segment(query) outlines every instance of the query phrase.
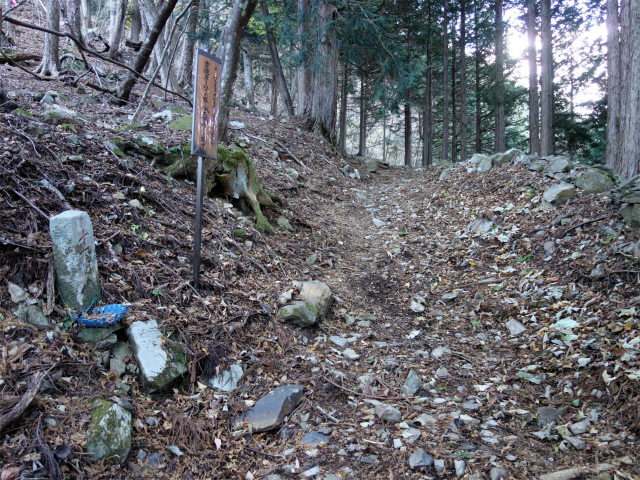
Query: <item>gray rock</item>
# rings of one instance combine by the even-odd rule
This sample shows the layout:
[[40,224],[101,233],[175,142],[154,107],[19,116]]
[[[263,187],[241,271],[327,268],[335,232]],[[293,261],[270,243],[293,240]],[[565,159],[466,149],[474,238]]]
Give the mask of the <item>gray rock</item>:
[[452,168],[447,168],[442,171],[439,177],[439,180],[442,180],[446,178],[451,174],[454,169]]
[[165,150],[161,143],[156,139],[150,136],[144,135],[138,135],[132,138],[132,142],[127,142],[127,147],[133,151],[149,158],[153,158],[164,154]]
[[317,309],[312,305],[303,301],[296,301],[291,304],[283,307],[279,310],[278,315],[285,321],[298,326],[302,328],[310,326],[316,323],[317,317]]
[[288,414],[302,401],[304,394],[302,385],[290,385],[278,387],[257,401],[251,409],[236,420],[236,429],[242,424],[251,425],[254,432],[268,431],[280,425]]
[[475,402],[466,402],[462,404],[462,408],[472,411],[479,411],[479,404]]
[[451,292],[452,293],[447,293],[442,295],[441,300],[444,302],[448,302],[454,300],[458,295],[457,293]]
[[231,366],[228,370],[225,370],[221,373],[205,380],[205,383],[214,389],[226,392],[230,392],[236,389],[239,382],[243,375],[243,368],[239,365],[236,364]]
[[343,351],[343,356],[348,359],[354,361],[359,359],[360,355],[354,350],[350,348],[348,348]]
[[392,406],[378,402],[375,405],[375,412],[378,417],[386,421],[394,423],[399,423],[402,419],[402,413],[396,408]]
[[40,305],[36,304],[32,304],[30,305],[25,305],[21,306],[16,314],[17,317],[26,322],[33,325],[39,329],[45,329],[50,327],[51,325],[49,318],[44,314]]
[[108,337],[101,341],[96,344],[96,350],[101,351],[110,350],[118,341],[117,335],[113,334],[108,336]]
[[549,165],[547,161],[543,160],[538,160],[534,161],[528,166],[528,170],[533,171],[539,172],[543,172],[548,169]]
[[280,216],[277,220],[278,225],[283,229],[289,232],[294,232],[296,231],[291,225],[288,219],[284,217]]
[[438,421],[436,418],[431,415],[424,413],[420,415],[413,421],[419,423],[421,427],[422,426],[435,425]]
[[325,443],[330,440],[330,436],[317,431],[313,431],[306,434],[301,440],[302,443],[310,445],[313,447],[319,446],[318,445],[323,442]]
[[514,319],[510,319],[506,324],[511,336],[517,336],[523,333],[527,330],[525,326],[521,323],[518,321]]
[[430,356],[435,359],[437,359],[442,358],[445,354],[450,353],[450,351],[447,347],[441,346],[435,348],[431,351]]
[[146,321],[136,321],[129,326],[127,333],[136,359],[138,364],[143,385],[150,392],[162,391],[167,389],[188,370],[186,365],[187,361],[184,354],[168,350],[165,346],[164,339],[155,319]]
[[517,149],[513,148],[503,153],[499,153],[495,154],[491,157],[492,161],[494,167],[500,167],[510,163],[515,158],[521,155],[521,151]]
[[551,241],[548,241],[544,243],[544,251],[546,256],[551,256],[554,254],[556,247],[555,242]]
[[479,216],[468,225],[467,229],[470,231],[483,233],[491,231],[493,227],[494,221],[487,218],[483,216]]
[[330,336],[328,340],[341,350],[345,350],[349,345],[349,341],[345,338],[337,336]]
[[446,378],[450,375],[449,374],[448,370],[444,367],[441,367],[437,369],[436,373],[435,373],[438,378]]
[[587,194],[591,194],[604,192],[610,190],[616,186],[616,182],[615,177],[595,168],[591,168],[575,179],[574,184],[581,189]]
[[640,228],[640,204],[630,204],[622,207],[619,211],[619,213],[622,217],[626,225],[631,228]]
[[28,292],[23,289],[17,285],[11,282],[8,282],[8,291],[11,297],[12,302],[16,303],[20,303],[26,301],[28,297]]
[[468,161],[469,164],[476,165],[480,163],[483,160],[487,158],[490,158],[485,155],[476,153],[476,154],[473,155]]
[[478,173],[484,173],[489,170],[493,167],[493,162],[492,158],[487,156],[482,156],[485,158],[482,158],[478,164],[477,169]]
[[55,104],[50,106],[42,115],[42,121],[49,124],[54,125],[59,125],[65,123],[72,124],[76,122],[77,114],[74,112],[64,107]]
[[319,466],[316,466],[309,469],[300,473],[303,477],[307,477],[308,478],[313,477],[319,475],[321,471]]
[[409,464],[410,468],[414,469],[425,468],[430,466],[434,463],[434,459],[429,455],[421,449],[418,449],[412,453],[409,459]]
[[371,464],[377,460],[379,456],[375,455],[365,455],[367,456],[362,456],[360,460],[362,463]]
[[317,315],[322,318],[326,317],[333,301],[333,296],[331,290],[325,283],[318,281],[306,281],[304,282],[293,282],[295,287],[300,289],[299,298],[311,305],[317,310]]
[[317,262],[318,258],[318,254],[314,253],[312,254],[306,258],[306,263],[313,265]]
[[588,445],[585,441],[578,437],[575,437],[566,435],[562,437],[564,438],[563,439],[573,446],[576,450],[584,450],[586,449]]
[[552,205],[558,205],[566,202],[571,198],[576,197],[576,190],[574,186],[570,184],[562,182],[547,189],[543,195],[543,199]]
[[407,443],[411,444],[418,440],[419,439],[421,435],[421,431],[415,428],[407,428],[402,432],[402,436],[406,441]]
[[545,426],[553,422],[557,424],[562,422],[561,414],[560,410],[553,407],[545,407],[547,406],[538,408],[537,421],[539,426]]
[[364,169],[369,172],[374,174],[377,170],[378,166],[378,162],[374,159],[369,158],[365,158],[362,163]]
[[434,468],[436,472],[436,473],[441,474],[445,469],[445,461],[440,459],[438,460],[434,460]]
[[48,92],[47,91],[40,101],[40,103],[44,104],[51,105],[55,103],[55,100],[53,96]]
[[569,158],[561,156],[555,156],[553,157],[546,157],[547,161],[551,162],[549,166],[548,171],[552,174],[567,172],[571,171],[573,167],[571,163]]
[[151,119],[154,120],[159,121],[163,123],[167,123],[172,122],[173,118],[171,110],[167,109],[160,112],[158,112],[152,115]]
[[586,433],[589,429],[591,424],[588,418],[579,422],[577,422],[573,424],[569,427],[571,431],[574,435],[580,435]]
[[509,476],[506,470],[503,469],[498,467],[493,467],[490,472],[490,476],[491,480],[509,480]]
[[419,375],[415,371],[414,369],[411,369],[408,374],[403,385],[402,390],[402,394],[410,396],[415,395],[422,386],[422,381]]
[[85,458],[92,462],[107,460],[116,463],[123,463],[128,456],[131,446],[132,417],[130,412],[118,405],[101,399],[94,399],[91,403],[91,425],[87,437],[85,452],[93,454]]
[[87,213],[82,211],[70,210],[54,216],[50,220],[50,232],[52,243],[56,274],[57,288],[65,304],[74,310],[84,311],[92,305],[97,305],[101,298],[101,294],[92,224]]
[[455,460],[454,462],[454,466],[457,478],[463,477],[466,466],[466,462],[463,460]]
[[375,218],[372,219],[374,220],[372,220],[375,226],[380,227],[381,227],[387,224],[383,221]]
[[117,377],[122,377],[126,371],[126,357],[132,357],[132,353],[131,350],[126,342],[117,342],[113,347],[111,352],[111,356],[109,366],[111,372],[114,372]]
[[111,327],[99,328],[84,328],[78,333],[78,337],[82,342],[87,343],[97,343],[101,342],[117,331],[125,327],[119,323]]

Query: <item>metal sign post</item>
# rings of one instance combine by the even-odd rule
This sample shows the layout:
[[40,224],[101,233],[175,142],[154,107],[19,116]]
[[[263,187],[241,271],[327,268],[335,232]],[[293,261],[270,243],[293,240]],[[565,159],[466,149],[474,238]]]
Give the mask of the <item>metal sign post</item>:
[[222,61],[204,50],[198,49],[196,59],[196,78],[194,92],[191,155],[198,155],[196,207],[194,242],[193,273],[195,288],[199,288],[199,274],[201,259],[201,240],[202,220],[204,171],[203,158],[217,159],[218,128],[220,80]]

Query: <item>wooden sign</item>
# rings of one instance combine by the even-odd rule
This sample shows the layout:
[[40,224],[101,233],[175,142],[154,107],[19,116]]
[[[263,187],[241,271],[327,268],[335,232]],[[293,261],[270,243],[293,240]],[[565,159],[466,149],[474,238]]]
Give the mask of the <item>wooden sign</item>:
[[201,242],[204,172],[203,157],[217,160],[218,129],[220,84],[222,61],[218,58],[198,48],[196,60],[196,75],[194,93],[191,154],[198,156],[196,203],[196,212],[194,238],[193,274],[195,288],[199,288],[199,274],[201,259]]
[[222,60],[198,48],[196,60],[196,78],[194,91],[192,137],[191,154],[207,158],[217,159],[218,128],[220,83]]

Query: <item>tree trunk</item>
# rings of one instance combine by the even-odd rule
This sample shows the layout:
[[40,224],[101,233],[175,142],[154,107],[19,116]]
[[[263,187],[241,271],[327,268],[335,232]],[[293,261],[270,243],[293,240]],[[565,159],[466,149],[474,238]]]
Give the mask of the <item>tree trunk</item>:
[[277,81],[275,73],[272,75],[271,88],[271,96],[270,113],[273,117],[277,115],[278,103],[278,96]]
[[543,157],[554,154],[555,146],[553,120],[553,79],[554,75],[553,70],[552,45],[551,16],[551,0],[541,0],[541,37],[542,41],[541,50],[541,138],[540,155]]
[[[423,126],[424,130],[423,137],[423,155],[422,162],[423,166],[430,166],[433,162],[433,94],[432,90],[433,68],[432,34],[429,28],[428,35],[427,48],[426,85],[424,115],[425,118]],[[428,8],[428,25],[432,25],[432,15],[431,4],[429,1]]]
[[348,90],[348,84],[349,64],[345,62],[343,65],[343,75],[341,89],[340,112],[339,123],[338,148],[339,152],[343,155],[346,155],[346,130],[347,112]]
[[460,129],[460,162],[466,162],[467,158],[467,151],[468,133],[467,129],[469,121],[467,113],[467,81],[466,72],[467,68],[466,55],[466,0],[461,0],[460,5],[461,12],[460,23],[460,49],[461,53],[460,66],[460,102],[461,106]]
[[[52,34],[44,33],[44,47],[42,60],[36,72],[44,76],[57,77],[60,72],[59,49],[59,37]],[[46,20],[46,27],[51,30],[60,31],[60,5],[58,0],[46,0],[47,13]]]
[[457,74],[456,65],[456,33],[455,28],[457,21],[457,16],[455,11],[451,23],[452,52],[451,53],[452,62],[451,60],[451,137],[451,161],[455,163],[457,158],[457,114],[456,109],[457,105],[456,100],[456,95],[457,91],[456,86],[456,72]]
[[121,44],[123,39],[123,31],[127,0],[111,0],[110,5],[109,39],[108,43],[110,47],[109,54],[109,58],[116,60],[120,53]]
[[315,18],[314,30],[317,36],[314,40],[315,49],[314,56],[317,66],[313,72],[312,93],[312,107],[311,116],[313,129],[335,144],[335,130],[337,118],[337,101],[338,90],[337,86],[338,74],[338,54],[336,32],[333,20],[337,8],[323,0],[318,6]]
[[[133,69],[137,74],[142,74],[150,58],[155,45],[161,32],[168,20],[178,0],[167,0],[163,5],[153,25],[134,62]],[[133,73],[129,73],[126,79],[119,85],[116,95],[119,104],[125,104],[129,99],[132,90],[138,78]]]
[[219,120],[218,132],[221,140],[225,138],[229,119],[229,113],[232,99],[233,85],[236,79],[239,60],[240,47],[246,28],[259,0],[234,0],[232,13],[223,31],[217,53],[222,60],[221,85]]
[[360,89],[360,111],[359,134],[359,140],[358,155],[362,156],[366,156],[366,121],[367,119],[365,89],[366,84],[365,81],[365,75],[363,70],[361,70]]
[[387,122],[386,110],[384,111],[383,124],[383,133],[382,152],[383,156],[382,157],[382,163],[386,164],[387,162],[387,151],[386,147],[387,143],[387,136],[386,132],[387,132],[386,126]]
[[620,19],[621,28],[620,35],[622,42],[620,52],[621,76],[622,86],[626,88],[620,90],[620,100],[621,108],[619,120],[619,145],[616,162],[612,164],[617,172],[624,178],[629,178],[640,173],[640,12],[640,0],[622,0],[621,4]]
[[478,0],[476,0],[474,7],[474,21],[475,53],[474,57],[475,65],[475,153],[482,153],[482,122],[481,109],[480,92],[481,88],[480,73],[480,67],[481,59],[479,29]]
[[254,94],[255,89],[253,67],[253,53],[250,44],[247,42],[243,42],[242,50],[243,58],[243,65],[246,96],[246,108],[251,111],[255,111],[256,109]]
[[[185,32],[186,34],[183,40],[180,58],[180,67],[177,81],[179,85],[186,86],[193,86],[193,63],[195,47],[195,36],[198,23],[198,14],[200,1],[196,0],[192,5]],[[132,22],[132,33],[133,31],[133,20]]]
[[448,58],[448,5],[447,7],[448,0],[445,0],[444,5],[443,28],[444,37],[443,42],[443,117],[442,140],[442,162],[449,162],[448,146],[449,148],[449,99]]
[[404,108],[404,137],[405,142],[404,161],[405,166],[411,167],[412,146],[411,143],[412,142],[411,121],[411,107],[409,103],[405,103]]
[[84,44],[82,29],[82,11],[81,0],[65,0],[64,16],[70,33],[82,44]]
[[607,0],[607,41],[608,55],[607,68],[608,72],[607,85],[607,129],[606,160],[608,165],[618,172],[624,169],[622,165],[618,164],[618,156],[620,137],[621,83],[621,74],[619,26],[620,22],[618,0]]
[[530,154],[540,154],[540,147],[539,102],[537,67],[537,60],[536,39],[537,35],[536,22],[537,17],[536,6],[536,0],[527,0],[527,20],[528,42],[529,78],[529,136]]
[[495,24],[496,34],[495,38],[496,44],[495,48],[496,56],[495,73],[496,95],[495,118],[495,153],[506,151],[505,124],[504,91],[504,36],[503,13],[503,0],[495,0]]
[[273,66],[279,92],[285,106],[285,111],[288,117],[293,117],[294,115],[293,104],[291,98],[286,82],[280,60],[275,39],[273,33],[269,16],[268,8],[265,2],[261,0],[260,4],[261,12],[264,18],[263,18],[268,46]]
[[131,41],[136,43],[140,41],[140,36],[142,28],[142,22],[140,8],[138,1],[137,0],[133,6],[132,13],[131,25],[130,36]]
[[[3,22],[0,28],[4,30],[5,35],[11,39],[13,39],[15,44],[16,28],[14,24],[7,22]],[[12,8],[12,0],[4,0],[4,9],[0,8],[5,12],[11,8]],[[0,37],[0,47],[2,47],[2,40]]]
[[298,21],[298,36],[300,40],[297,77],[298,83],[298,116],[304,119],[309,119],[311,115],[311,84],[312,80],[311,63],[311,52],[312,48],[310,39],[311,6],[311,0],[298,0],[297,23]]

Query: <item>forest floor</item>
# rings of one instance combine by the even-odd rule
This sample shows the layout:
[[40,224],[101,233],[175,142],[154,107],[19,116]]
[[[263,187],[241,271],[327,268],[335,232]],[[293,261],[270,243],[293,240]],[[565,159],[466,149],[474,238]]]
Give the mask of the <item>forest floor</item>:
[[[115,107],[104,94],[79,93],[72,85],[39,81],[5,64],[0,67],[5,90],[17,106],[35,117],[2,112],[0,244],[0,307],[3,353],[0,414],[12,409],[34,372],[47,371],[47,381],[30,410],[0,435],[0,458],[8,480],[17,471],[25,478],[263,478],[415,478],[530,478],[571,468],[582,469],[556,478],[586,478],[603,470],[618,478],[640,478],[637,455],[640,430],[639,271],[634,249],[640,234],[626,227],[606,195],[582,195],[547,212],[540,209],[540,196],[555,180],[515,164],[480,174],[458,169],[441,180],[442,166],[416,170],[389,166],[369,175],[353,157],[341,158],[328,143],[289,120],[233,110],[231,119],[243,123],[232,128],[228,143],[241,146],[256,163],[263,186],[283,199],[279,212],[264,211],[278,233],[264,236],[254,230],[252,216],[237,210],[229,199],[205,199],[202,289],[192,288],[191,273],[195,187],[186,180],[168,178],[145,156],[117,157],[103,141],[110,137],[130,140],[139,133],[123,129],[134,107]],[[42,331],[17,319],[5,286],[12,281],[43,302],[53,298],[46,286],[52,263],[48,218],[69,208],[87,211],[93,221],[104,303],[130,302],[132,309],[125,322],[152,318],[181,340],[193,356],[192,372],[167,395],[146,395],[132,368],[119,380],[108,369],[108,355],[77,337],[81,327],[70,323],[59,305],[51,313],[52,328]],[[126,462],[120,466],[87,463],[82,451],[90,418],[88,400],[98,397],[118,399],[134,412],[133,446]],[[325,281],[337,298],[326,320],[308,329],[292,328],[277,316],[280,295],[296,280]],[[259,433],[233,430],[235,418],[278,385],[303,384],[304,400],[275,431]],[[157,90],[141,117],[142,132],[175,153],[188,141],[188,132],[175,132],[151,115],[172,108],[176,119],[189,105],[164,100]],[[68,127],[39,123],[42,107],[33,94],[54,90],[60,103],[85,116]],[[223,394],[199,383],[201,372],[234,364],[241,364],[245,372],[236,391]],[[398,423],[383,421],[375,412],[376,401],[395,406],[403,416]],[[420,448],[441,464],[413,469],[408,458]],[[423,384],[416,394],[404,394],[401,387],[412,369]],[[316,430],[328,435],[319,445],[302,444],[301,437]],[[479,218],[494,222],[494,229],[482,234],[468,227]],[[337,348],[330,336],[347,338],[351,351]],[[276,227],[279,215],[288,219],[295,233]],[[344,174],[346,164],[359,169],[360,179]],[[245,230],[249,244],[233,236],[237,229]],[[64,192],[61,199],[43,180]]]

